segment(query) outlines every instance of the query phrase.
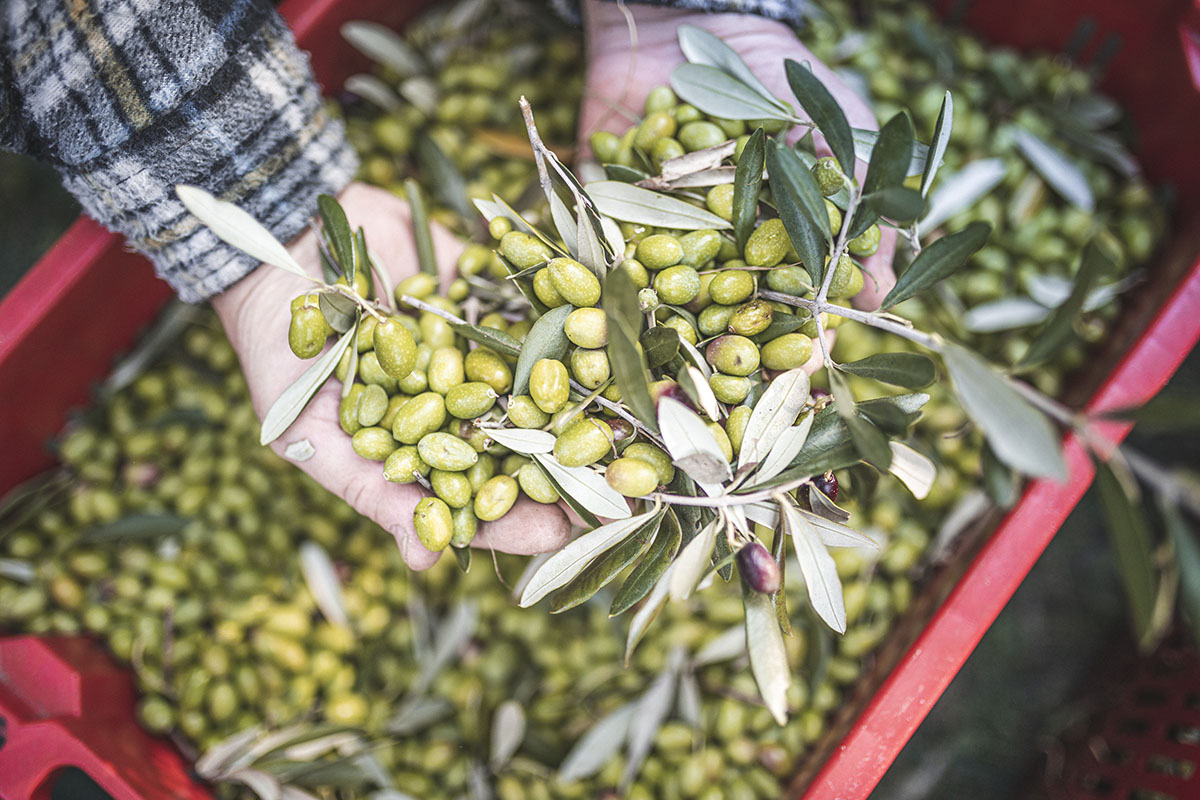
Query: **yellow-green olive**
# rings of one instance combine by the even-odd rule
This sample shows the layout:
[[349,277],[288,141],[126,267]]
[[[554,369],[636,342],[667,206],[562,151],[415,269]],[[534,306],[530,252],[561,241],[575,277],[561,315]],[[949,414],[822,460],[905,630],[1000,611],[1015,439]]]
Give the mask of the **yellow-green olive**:
[[760,357],[758,347],[749,339],[743,336],[731,334],[718,337],[709,344],[706,350],[706,359],[716,370],[730,375],[747,376],[759,368]]
[[586,466],[596,462],[609,453],[613,446],[613,434],[607,423],[595,418],[581,417],[572,422],[556,440],[553,451],[556,458],[563,466],[576,467]]
[[677,128],[676,121],[672,115],[664,110],[647,114],[638,127],[634,139],[634,145],[644,152],[649,153],[653,147],[661,138],[674,136]]
[[800,266],[781,266],[768,271],[766,277],[767,285],[771,290],[797,296],[801,296],[810,291],[810,283],[811,279],[806,270]]
[[446,410],[452,415],[460,419],[474,419],[484,414],[491,409],[495,402],[497,394],[488,384],[480,382],[465,382],[452,387],[445,396],[445,402]]
[[391,377],[396,380],[404,379],[415,368],[417,357],[417,346],[411,333],[404,324],[391,317],[385,322],[376,326],[372,334],[373,345],[380,367]]
[[690,152],[716,146],[727,140],[725,133],[721,128],[712,122],[702,121],[695,121],[685,124],[680,128],[677,137],[686,150]]
[[453,521],[449,506],[441,499],[434,497],[426,497],[417,502],[413,514],[413,524],[419,540],[424,547],[431,551],[437,552],[445,549],[450,543],[453,532]]
[[437,290],[437,277],[431,274],[423,272],[419,272],[403,279],[395,286],[394,294],[399,303],[402,296],[407,295],[422,300],[427,298]]
[[686,319],[677,315],[672,315],[662,322],[662,326],[676,330],[680,337],[682,339],[694,346],[698,343],[699,339],[698,333]]
[[623,457],[615,460],[606,468],[605,480],[612,489],[627,497],[641,497],[654,491],[658,485],[658,474],[654,466],[643,460],[632,457]]
[[753,275],[746,270],[726,269],[715,274],[709,288],[709,292],[714,302],[726,305],[734,305],[744,302],[754,293],[755,283]]
[[881,231],[878,224],[873,224],[864,232],[857,237],[851,240],[847,246],[850,253],[857,256],[868,256],[874,254],[879,248],[881,237]]
[[661,449],[651,444],[643,442],[634,442],[626,447],[622,454],[623,458],[632,458],[641,460],[654,467],[657,477],[657,484],[662,485],[668,484],[674,479],[675,469],[669,455]]
[[595,274],[581,263],[570,258],[561,257],[550,260],[546,269],[557,293],[569,303],[577,307],[585,307],[592,306],[599,301],[601,290],[599,281]]
[[319,309],[311,306],[302,306],[292,313],[288,336],[289,346],[297,357],[307,359],[315,357],[323,350],[327,337],[327,324]]
[[730,221],[732,217],[734,187],[732,183],[715,186],[711,188],[706,195],[706,206],[710,211],[723,219]]
[[485,383],[498,395],[504,394],[511,390],[513,377],[512,370],[506,362],[494,351],[487,347],[481,346],[467,354],[464,363],[465,374],[468,381]]
[[480,487],[489,479],[496,474],[496,457],[486,453],[481,453],[476,464],[469,468],[465,473],[471,485],[472,493],[477,492]]
[[849,256],[843,253],[840,257],[829,285],[828,297],[841,297],[845,295],[846,289],[850,286],[854,272],[856,268]]
[[358,422],[365,427],[379,425],[388,408],[389,401],[387,393],[378,385],[368,385],[361,393],[357,406],[357,412]]
[[441,499],[452,508],[460,508],[465,506],[470,502],[473,493],[470,481],[464,472],[453,472],[433,469],[430,475],[430,481],[435,495]]
[[845,177],[836,159],[832,157],[822,157],[814,164],[811,170],[821,192],[827,197],[835,194],[845,186]]
[[356,432],[352,438],[352,447],[358,456],[375,461],[384,461],[399,445],[392,436],[390,432],[380,427],[364,427]]
[[393,429],[395,419],[401,407],[411,398],[408,395],[398,394],[389,397],[387,407],[383,416],[376,424],[389,430]]
[[453,529],[451,540],[451,546],[460,548],[468,546],[475,537],[478,527],[478,519],[475,514],[473,504],[468,504],[451,512]]
[[354,383],[351,387],[350,392],[341,398],[339,406],[339,423],[345,433],[352,435],[362,427],[358,419],[358,403],[364,388],[363,384]]
[[649,152],[652,162],[660,167],[666,161],[683,156],[686,152],[682,145],[678,140],[671,137],[664,137],[655,141]]
[[543,268],[535,273],[533,279],[533,285],[535,296],[545,305],[549,308],[555,308],[566,304],[567,302],[558,292],[554,285],[551,274],[548,269]]
[[502,237],[499,248],[501,255],[519,269],[526,269],[547,261],[551,258],[551,251],[541,240],[531,234],[520,231],[511,231]]
[[791,244],[782,220],[775,217],[764,222],[752,232],[745,245],[745,260],[748,265],[763,267],[772,267],[782,262]]
[[484,521],[492,521],[500,518],[508,512],[516,501],[519,491],[517,481],[506,475],[496,475],[487,481],[476,494],[474,504],[474,511],[477,518]]
[[374,332],[378,324],[378,320],[373,316],[368,314],[364,316],[358,326],[357,337],[357,349],[360,354],[374,348]]
[[[457,273],[464,276],[472,276],[477,275],[485,269],[492,256],[491,250],[479,243],[469,243],[460,256],[457,263]],[[494,223],[501,218],[497,217],[491,221]],[[498,239],[502,237],[493,237]],[[509,229],[511,230],[511,223]]]
[[517,479],[521,489],[526,495],[536,502],[546,504],[558,503],[560,495],[538,466],[530,461],[521,466],[517,474]]
[[802,333],[792,332],[780,336],[766,343],[761,349],[761,361],[764,368],[775,370],[787,370],[801,367],[809,361],[813,352],[813,344],[812,339]]
[[662,302],[674,305],[684,305],[692,300],[699,294],[701,282],[699,275],[694,267],[682,265],[676,265],[662,270],[654,278],[654,288]]
[[663,85],[653,87],[648,94],[644,103],[644,113],[648,115],[658,112],[669,111],[673,109],[678,102],[676,95],[670,87]]
[[699,314],[697,320],[700,334],[707,338],[726,332],[729,324],[730,319],[738,307],[733,305],[727,305],[713,304]]
[[734,452],[739,453],[748,421],[752,412],[752,407],[740,405],[732,410],[725,421],[725,429]]
[[478,461],[479,455],[472,446],[458,437],[446,432],[434,432],[423,436],[417,445],[421,459],[435,469],[447,471],[462,471],[467,469]]
[[527,395],[513,396],[508,403],[507,410],[509,418],[517,428],[541,428],[550,422],[550,415],[541,409],[531,397]]
[[698,269],[716,257],[721,247],[721,238],[717,230],[707,229],[702,229],[689,232],[678,238],[683,252],[681,263]]
[[394,420],[392,432],[395,439],[404,444],[417,444],[424,436],[438,430],[446,421],[446,410],[444,398],[440,394],[433,392],[426,392],[415,396],[401,407]]
[[427,373],[427,378],[430,390],[444,395],[452,388],[464,382],[465,376],[464,358],[461,350],[452,346],[438,347],[433,351]]
[[552,414],[562,409],[568,401],[570,388],[567,370],[564,364],[556,359],[541,359],[532,366],[529,381],[529,392],[537,406],[545,413]]
[[774,312],[772,308],[767,302],[760,299],[751,301],[740,306],[729,319],[729,332],[745,336],[752,336],[762,332],[768,328],[774,316]]
[[649,274],[645,266],[640,262],[632,258],[626,258],[617,268],[622,270],[629,276],[631,281],[637,289],[643,289],[649,286],[650,282]]
[[636,253],[636,260],[649,269],[654,270],[665,269],[679,263],[683,256],[683,250],[679,240],[672,236],[665,234],[655,234],[647,237],[637,244]]
[[745,400],[751,388],[751,381],[747,378],[738,376],[724,375],[720,373],[713,373],[709,382],[715,396],[720,402],[730,404],[738,404]]
[[440,316],[427,312],[422,312],[419,318],[418,323],[422,337],[422,341],[432,348],[451,346],[455,345],[455,333],[447,321]]
[[706,424],[711,433],[712,433],[727,461],[732,461],[734,454],[731,441],[724,427],[719,422],[710,422]]
[[390,393],[397,388],[398,382],[387,373],[381,366],[376,351],[369,351],[359,356],[357,375],[364,383],[377,385]]
[[615,163],[620,147],[620,138],[613,133],[606,131],[597,131],[590,136],[589,145],[596,160],[602,163]]
[[607,321],[605,312],[601,309],[588,307],[590,308],[578,308],[569,314],[564,324],[564,331],[567,337],[571,342],[579,347],[590,349],[601,348],[607,344]]
[[596,389],[609,378],[610,374],[609,358],[603,349],[595,349],[575,348],[570,357],[570,367],[571,373],[577,381],[588,389]]

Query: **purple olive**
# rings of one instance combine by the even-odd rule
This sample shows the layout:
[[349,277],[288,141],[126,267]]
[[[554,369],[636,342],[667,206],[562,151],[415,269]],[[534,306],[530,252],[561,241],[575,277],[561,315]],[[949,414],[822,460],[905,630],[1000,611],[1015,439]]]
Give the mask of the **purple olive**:
[[764,545],[756,541],[743,547],[737,554],[737,559],[739,570],[754,591],[765,594],[774,594],[781,586],[781,575],[779,567]]

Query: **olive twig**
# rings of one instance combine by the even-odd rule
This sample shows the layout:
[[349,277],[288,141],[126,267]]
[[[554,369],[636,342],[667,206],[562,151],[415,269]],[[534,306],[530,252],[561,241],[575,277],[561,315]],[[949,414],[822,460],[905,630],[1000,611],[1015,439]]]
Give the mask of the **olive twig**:
[[[816,302],[819,306],[826,304],[829,290],[839,261],[848,246],[848,233],[862,194],[854,187],[850,187],[849,199],[837,240],[819,291],[816,297]],[[813,317],[817,330],[817,338],[821,348],[824,363],[827,369],[833,369],[834,365],[829,348],[824,335],[824,326],[820,318],[820,309],[813,311]]]
[[774,499],[776,494],[784,494],[799,487],[809,481],[812,476],[805,477],[778,486],[740,495],[725,494],[708,497],[653,493],[647,497],[670,504],[716,508],[739,506]]
[[418,310],[427,312],[444,319],[449,322],[465,324],[469,324],[465,320],[443,309],[406,294],[400,297],[400,302],[413,307]]
[[877,312],[869,312],[829,303],[794,296],[789,294],[768,290],[759,290],[759,296],[764,299],[811,310],[816,319],[820,312],[825,312],[889,332],[927,348],[934,352],[941,352],[943,343],[939,336],[915,329],[910,322],[894,315]]
[[[616,414],[632,424],[635,428],[640,431],[649,439],[665,449],[661,439],[651,431],[640,421],[626,410],[621,404],[610,401],[599,395],[594,398],[597,404],[616,413]],[[572,379],[569,385],[586,396],[590,393],[588,389]]]
[[386,317],[379,312],[376,307],[377,303],[368,300],[361,296],[350,287],[339,284],[325,284],[324,288],[338,294],[345,296],[365,311],[371,314],[380,323],[386,322]]

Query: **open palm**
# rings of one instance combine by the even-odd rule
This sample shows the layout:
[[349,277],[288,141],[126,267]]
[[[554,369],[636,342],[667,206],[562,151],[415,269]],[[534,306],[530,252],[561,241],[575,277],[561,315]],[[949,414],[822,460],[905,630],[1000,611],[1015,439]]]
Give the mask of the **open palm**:
[[[394,535],[404,561],[414,570],[432,567],[440,555],[421,546],[411,522],[414,505],[427,493],[417,485],[392,484],[382,479],[382,464],[358,457],[339,424],[340,382],[331,379],[317,393],[302,414],[272,446],[281,455],[290,443],[306,440],[313,446],[313,457],[298,463],[309,475]],[[246,374],[253,404],[260,418],[283,391],[310,365],[293,356],[287,344],[290,299],[312,288],[303,279],[265,265],[213,301]],[[363,226],[373,261],[395,283],[418,270],[408,206],[389,192],[353,183],[338,196],[353,227]],[[570,527],[561,510],[522,497],[502,519],[481,524],[472,546],[518,554],[531,554],[555,549],[565,543]],[[447,231],[435,225],[434,238],[443,284],[449,282],[463,244]],[[290,243],[288,249],[311,276],[321,276],[316,236],[311,230]]]

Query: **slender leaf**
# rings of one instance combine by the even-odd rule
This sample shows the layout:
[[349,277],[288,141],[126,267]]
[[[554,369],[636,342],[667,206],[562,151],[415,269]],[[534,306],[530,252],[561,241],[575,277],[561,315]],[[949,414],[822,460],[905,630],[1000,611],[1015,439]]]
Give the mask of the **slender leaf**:
[[1003,462],[1028,475],[1050,477],[1061,482],[1066,479],[1066,471],[1055,430],[1046,417],[1022,398],[1006,379],[972,352],[948,342],[943,351],[943,358],[963,407],[983,431],[996,456]]
[[936,477],[936,468],[932,460],[903,443],[893,441],[888,443],[892,452],[892,458],[889,468],[889,472],[903,482],[916,499],[923,500],[928,494]]
[[180,533],[193,520],[189,517],[160,513],[140,513],[126,516],[112,522],[91,526],[84,530],[80,537],[81,542],[94,544],[117,541],[134,540],[144,541],[162,538]]
[[[601,278],[605,274],[613,260],[610,254],[616,252],[608,240],[608,233],[604,226],[603,220],[594,211],[581,202],[576,222],[579,260]],[[596,217],[597,224],[593,224],[592,216]],[[621,253],[624,248],[623,237],[621,243]]]
[[1047,143],[1042,139],[1024,128],[1016,127],[1014,131],[1014,139],[1018,148],[1031,164],[1057,193],[1069,202],[1084,211],[1091,213],[1095,207],[1095,200],[1085,174],[1068,156]]
[[658,426],[665,444],[675,464],[697,481],[706,484],[718,484],[732,477],[729,465],[716,439],[701,418],[680,402],[666,396],[658,402]]
[[547,195],[551,214],[551,218],[558,233],[569,253],[573,258],[578,258],[578,230],[575,218],[557,192],[552,190]]
[[1051,309],[1033,300],[1022,297],[1010,297],[981,304],[966,311],[962,318],[963,327],[970,333],[991,333],[1003,330],[1010,330],[1035,325],[1049,316]]
[[762,184],[765,159],[765,133],[759,126],[747,141],[737,164],[734,180],[732,223],[738,252],[743,252],[747,240],[754,229],[757,218],[758,199]]
[[470,642],[476,630],[478,622],[478,606],[474,600],[461,600],[447,611],[436,627],[436,637],[432,652],[421,665],[421,672],[409,689],[411,696],[419,696],[425,693],[439,674],[456,658]]
[[436,115],[438,106],[439,94],[437,83],[427,75],[416,75],[405,79],[401,82],[398,88],[399,93],[414,107],[426,117],[432,117]]
[[777,310],[774,314],[772,320],[766,329],[760,333],[750,337],[756,344],[764,344],[787,333],[793,332],[801,328],[812,317],[795,314],[782,313]]
[[698,668],[712,664],[726,662],[739,657],[746,653],[746,634],[744,625],[736,625],[729,628],[709,641],[697,651],[691,660],[691,667]]
[[620,707],[596,722],[589,729],[574,745],[560,764],[556,778],[561,783],[570,783],[591,777],[601,770],[610,760],[618,754],[626,741],[637,709],[637,702],[633,701]]
[[1019,475],[1015,470],[1000,462],[990,447],[985,442],[981,456],[981,468],[984,486],[988,496],[995,505],[1004,509],[1010,509],[1015,506],[1018,500],[1021,486],[1021,480]]
[[343,208],[333,196],[326,194],[318,196],[318,207],[323,225],[323,234],[327,237],[338,265],[346,276],[347,283],[353,286],[356,273],[353,246],[354,236]]
[[[864,196],[862,200],[875,214],[897,222],[905,223],[918,219],[925,211],[925,202],[923,196],[917,191],[901,186],[897,186],[877,190]],[[851,233],[856,232],[852,228]]]
[[485,432],[489,438],[519,454],[549,453],[553,451],[556,438],[553,434],[546,431],[534,429],[500,428],[486,428]]
[[419,53],[398,34],[387,26],[367,21],[350,21],[342,25],[340,29],[341,34],[351,45],[374,61],[384,64],[403,77],[422,73],[427,69],[424,60]]
[[[559,484],[550,470],[535,457],[534,461],[545,478],[549,481],[564,503],[580,517],[584,524],[593,529],[599,527],[601,523],[595,514],[585,505],[578,500]],[[537,563],[537,556],[528,563],[530,567]],[[518,583],[518,587],[522,587],[528,580],[523,580]],[[526,569],[525,578],[533,574]],[[518,593],[514,591],[514,599]]]
[[1184,616],[1191,625],[1194,634],[1200,631],[1200,547],[1197,543],[1195,533],[1188,524],[1178,507],[1168,498],[1160,496],[1160,508],[1163,518],[1165,529],[1174,547],[1176,561],[1180,572],[1180,591]]
[[573,581],[550,595],[551,613],[560,613],[575,607],[587,601],[631,564],[643,555],[650,546],[660,525],[665,509],[656,513],[638,528],[632,536],[594,561]]
[[1098,277],[1115,266],[1112,261],[1094,240],[1084,248],[1081,265],[1076,275],[1074,286],[1068,298],[1052,312],[1042,329],[1021,358],[1016,366],[1023,367],[1041,363],[1055,355],[1070,339],[1076,318],[1082,310],[1094,284]]
[[263,262],[305,278],[312,279],[281,243],[248,213],[232,203],[220,200],[208,192],[196,186],[180,184],[175,186],[175,192],[182,204],[221,240]]
[[680,25],[677,29],[677,35],[681,49],[688,62],[718,68],[739,80],[761,97],[773,103],[783,110],[787,109],[754,74],[738,54],[719,37],[701,28],[690,25]]
[[782,634],[771,597],[750,589],[743,580],[743,602],[745,610],[746,645],[749,656],[751,671],[762,695],[764,703],[778,725],[783,725],[787,722],[788,710],[787,694],[790,683],[790,671]]
[[909,267],[899,278],[896,284],[885,298],[881,307],[889,308],[915,295],[956,271],[977,251],[986,243],[992,229],[989,223],[979,221],[971,223],[960,231],[940,238],[923,249]]
[[285,432],[305,408],[308,402],[334,370],[343,353],[350,344],[353,333],[353,329],[343,334],[333,346],[314,361],[306,371],[278,397],[266,414],[263,419],[259,443],[266,446]]
[[[783,501],[780,506],[786,532],[791,536],[812,608],[827,625],[839,634],[846,631],[846,615],[842,590],[835,563],[814,528],[809,516],[803,515],[789,502]],[[775,625],[773,613],[770,622]]]
[[675,328],[660,325],[643,332],[639,342],[645,355],[647,363],[650,369],[655,369],[668,363],[675,357],[679,350],[680,336]]
[[[869,162],[873,153],[875,145],[879,137],[879,131],[870,129],[852,128],[856,156],[858,160]],[[927,164],[928,155],[930,150],[929,146],[915,140],[911,160],[908,167],[907,177],[921,175]]]
[[[608,337],[607,351],[614,378],[620,391],[622,400],[640,422],[652,430],[657,431],[655,407],[649,391],[650,378],[642,349],[635,337],[640,325],[640,316],[636,310],[636,294],[631,280],[623,269],[611,270],[605,278],[602,304],[606,314]],[[629,327],[625,319],[632,314],[636,327]],[[630,296],[634,300],[631,309]]]
[[681,673],[679,677],[676,710],[679,717],[684,723],[695,729],[700,729],[702,725],[702,702],[699,685],[693,672],[689,670]]
[[769,480],[784,470],[800,452],[804,445],[810,432],[815,415],[810,413],[797,425],[786,428],[772,443],[769,451],[755,473],[756,480],[760,482]]
[[810,383],[807,373],[802,369],[797,368],[784,372],[771,381],[767,389],[755,405],[745,429],[738,459],[738,469],[764,459],[784,431],[795,424],[798,415],[809,397]]
[[740,80],[715,67],[690,63],[677,66],[670,74],[670,85],[681,99],[708,114],[719,118],[741,120],[768,119],[791,121],[794,117],[776,103],[761,96]]
[[880,549],[880,543],[869,536],[841,523],[808,511],[797,510],[801,517],[810,524],[825,547],[844,548],[857,548],[876,551]]
[[419,184],[413,178],[407,178],[404,183],[405,193],[410,206],[412,226],[420,271],[433,276],[438,276],[438,268],[429,217],[423,193]]
[[711,387],[699,369],[688,363],[685,370],[679,371],[677,375],[679,384],[684,391],[707,416],[711,421],[716,422],[720,417],[720,406]]
[[603,308],[606,314],[608,325],[621,324],[632,338],[636,338],[642,324],[642,314],[637,298],[637,290],[626,270],[612,270],[603,280]]
[[946,91],[935,126],[929,156],[924,166],[920,188],[920,193],[924,196],[928,195],[931,186],[950,142],[953,125],[953,99],[950,91]]
[[550,455],[534,454],[533,459],[547,471],[564,498],[570,497],[593,514],[610,519],[623,520],[631,515],[626,499],[611,489],[599,473],[586,467],[565,467]]
[[521,349],[521,342],[506,332],[498,329],[486,326],[472,325],[468,323],[450,322],[450,326],[457,333],[465,338],[490,348],[502,356],[518,357]]
[[897,214],[903,219],[910,219],[918,214],[920,195],[910,190],[900,191],[911,159],[913,140],[913,130],[911,121],[905,112],[898,112],[882,127],[872,154],[863,186],[864,203],[859,206],[850,225],[849,236],[855,237],[866,231],[877,219],[882,210],[876,209],[877,205]]
[[422,133],[417,136],[415,147],[415,157],[428,178],[424,185],[430,186],[435,197],[443,204],[451,208],[465,220],[473,220],[472,205],[467,189],[466,181],[450,159],[428,134]]
[[959,171],[943,181],[938,190],[931,195],[927,211],[920,223],[921,230],[932,230],[963,211],[971,207],[1004,179],[1007,169],[1004,161],[1001,157],[970,162]]
[[722,526],[719,516],[711,522],[685,546],[674,562],[669,588],[669,596],[674,600],[686,600],[691,595],[710,564],[717,535]]
[[653,544],[616,593],[609,610],[610,616],[616,616],[626,611],[648,594],[672,562],[679,550],[681,541],[681,529],[675,510],[671,509],[664,516]]
[[513,395],[519,395],[528,392],[529,378],[534,365],[541,359],[561,359],[566,353],[568,342],[564,328],[566,317],[575,309],[570,304],[564,304],[548,311],[533,323],[522,344],[514,372]]
[[501,703],[493,716],[490,741],[489,767],[494,772],[499,772],[510,760],[520,747],[525,737],[526,725],[526,718],[524,710],[520,703],[512,698]]
[[343,84],[345,89],[361,98],[378,106],[385,111],[391,113],[402,109],[402,104],[392,87],[374,75],[366,74],[355,74],[347,78]]
[[923,354],[897,352],[895,353],[877,353],[857,361],[843,364],[838,367],[844,372],[910,389],[919,389],[931,385],[937,376],[933,361]]
[[647,225],[688,230],[709,229],[730,229],[732,224],[715,214],[672,197],[618,181],[602,181],[588,184],[586,189],[600,213],[618,220]]
[[853,175],[855,167],[854,145],[852,131],[838,102],[808,67],[789,59],[784,62],[789,86],[800,105],[823,135],[845,174]]
[[830,371],[829,378],[834,399],[833,404],[849,429],[852,442],[856,450],[863,459],[881,471],[886,471],[890,465],[891,451],[886,438],[878,428],[859,414],[844,378],[837,371]]
[[299,555],[301,570],[310,593],[323,616],[334,625],[348,628],[349,620],[342,592],[342,586],[333,563],[322,546],[314,541],[306,541],[300,546]]
[[435,723],[454,714],[454,706],[445,699],[436,697],[414,697],[404,703],[399,710],[387,723],[386,730],[396,736],[408,736],[426,729]]
[[343,334],[355,329],[359,316],[359,307],[354,301],[342,294],[330,291],[322,291],[318,296],[318,302],[321,313],[336,333]]
[[820,285],[832,241],[828,213],[821,193],[809,169],[805,168],[796,152],[772,140],[766,147],[765,163],[771,178],[770,184],[774,201],[789,237],[815,287]]
[[1096,465],[1096,485],[1114,553],[1118,573],[1129,604],[1129,611],[1135,638],[1143,648],[1148,642],[1155,599],[1157,582],[1150,533],[1146,525],[1144,512],[1138,508],[1108,464],[1099,461]]

